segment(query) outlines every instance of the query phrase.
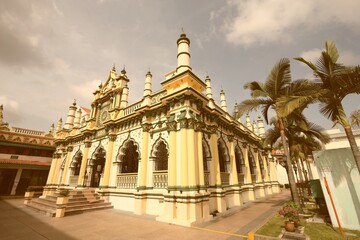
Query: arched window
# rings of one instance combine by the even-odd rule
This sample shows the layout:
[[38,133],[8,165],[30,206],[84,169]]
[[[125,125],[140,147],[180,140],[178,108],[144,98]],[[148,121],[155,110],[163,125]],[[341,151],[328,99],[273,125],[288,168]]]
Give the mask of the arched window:
[[161,141],[157,144],[155,152],[155,159],[154,157],[155,163],[155,171],[156,171],[168,170],[168,151],[164,142],[165,141]]
[[123,154],[120,160],[121,164],[121,173],[137,173],[138,171],[138,160],[139,158],[138,149],[134,142],[135,141],[129,140],[125,145],[125,147],[123,151],[124,155]]

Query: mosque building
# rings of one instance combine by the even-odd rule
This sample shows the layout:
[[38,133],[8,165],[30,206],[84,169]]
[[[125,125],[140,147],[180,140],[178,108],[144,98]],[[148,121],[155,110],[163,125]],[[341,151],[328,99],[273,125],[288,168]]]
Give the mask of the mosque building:
[[228,113],[224,90],[220,94],[220,106],[216,104],[212,96],[211,81],[208,75],[203,81],[193,72],[190,63],[190,40],[183,32],[177,41],[177,68],[166,75],[161,84],[161,90],[153,92],[152,85],[152,75],[149,70],[145,76],[143,98],[133,104],[128,104],[129,86],[130,81],[124,68],[119,74],[113,66],[107,80],[95,90],[90,110],[79,106],[75,103],[69,107],[67,118],[63,126],[61,118],[56,127],[55,136],[56,150],[54,154],[43,197],[54,194],[58,188],[81,189],[92,188],[116,208],[138,214],[146,214],[157,215],[156,220],[186,226],[211,219],[212,215],[260,198],[280,192],[274,164],[268,157],[269,150],[263,146],[264,126],[261,118],[252,123],[247,115],[245,125]]

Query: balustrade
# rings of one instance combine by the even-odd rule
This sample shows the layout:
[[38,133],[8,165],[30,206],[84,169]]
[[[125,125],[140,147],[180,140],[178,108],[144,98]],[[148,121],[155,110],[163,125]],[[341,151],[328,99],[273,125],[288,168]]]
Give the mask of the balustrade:
[[132,174],[121,174],[117,176],[117,180],[116,185],[117,188],[124,188],[133,189],[137,187],[137,178],[138,178],[137,174],[130,173]]

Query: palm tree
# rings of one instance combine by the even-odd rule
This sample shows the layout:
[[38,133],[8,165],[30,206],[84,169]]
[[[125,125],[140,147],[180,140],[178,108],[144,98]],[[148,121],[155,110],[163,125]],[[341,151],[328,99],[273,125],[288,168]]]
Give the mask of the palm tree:
[[327,41],[325,44],[325,48],[315,65],[309,61],[307,61],[302,58],[294,58],[297,60],[304,63],[313,70],[315,78],[315,83],[321,87],[321,91],[313,95],[296,97],[289,99],[283,99],[285,111],[283,114],[296,108],[316,101],[320,102],[320,112],[336,124],[340,124],[344,129],[350,144],[359,172],[360,172],[360,152],[357,145],[351,128],[351,124],[346,116],[342,103],[342,100],[347,96],[351,94],[360,94],[360,66],[354,67],[347,67],[342,64],[337,62],[339,55],[335,43],[331,41]]
[[286,158],[288,169],[288,174],[291,193],[292,193],[293,201],[299,203],[299,197],[296,188],[296,184],[291,164],[291,160],[284,128],[284,117],[287,115],[280,116],[279,111],[279,104],[278,100],[282,97],[287,96],[291,96],[295,92],[299,95],[310,94],[306,91],[310,89],[314,90],[314,87],[309,87],[310,81],[301,81],[291,82],[290,62],[287,58],[283,58],[273,67],[264,84],[256,81],[250,82],[245,84],[243,88],[251,90],[252,99],[242,101],[238,106],[238,113],[240,116],[250,111],[260,108],[262,108],[262,114],[266,122],[269,123],[268,112],[271,109],[275,111],[277,124],[279,127],[279,131]]

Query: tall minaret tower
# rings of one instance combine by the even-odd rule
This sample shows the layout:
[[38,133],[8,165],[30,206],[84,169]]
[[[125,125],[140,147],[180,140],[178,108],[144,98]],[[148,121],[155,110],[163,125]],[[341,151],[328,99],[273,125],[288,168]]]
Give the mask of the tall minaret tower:
[[64,125],[64,129],[72,130],[71,129],[73,128],[74,124],[75,115],[77,107],[76,108],[76,103],[75,99],[73,103],[70,107],[69,105],[69,109],[66,121]]
[[259,136],[263,138],[264,136],[265,138],[265,131],[263,121],[261,117],[259,115],[257,121],[258,124]]
[[128,95],[129,89],[127,85],[128,84],[126,84],[123,89],[122,95],[121,98],[120,108],[123,109],[127,107],[128,105]]
[[190,41],[187,37],[185,33],[183,32],[180,36],[180,37],[177,41],[178,50],[177,61],[177,67],[176,72],[179,73],[183,72],[187,70],[192,70],[190,66],[190,53],[189,49],[190,45]]

